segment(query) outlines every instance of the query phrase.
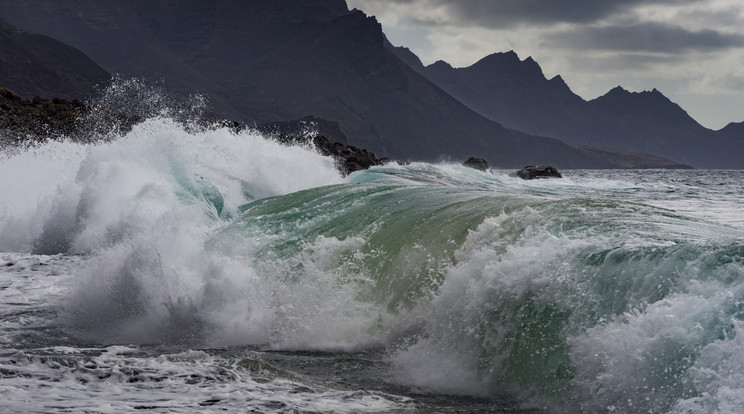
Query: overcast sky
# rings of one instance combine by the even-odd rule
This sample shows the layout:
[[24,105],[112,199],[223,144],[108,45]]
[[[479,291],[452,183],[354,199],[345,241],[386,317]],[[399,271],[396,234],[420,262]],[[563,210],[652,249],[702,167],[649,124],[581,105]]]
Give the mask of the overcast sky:
[[530,56],[538,62],[548,78],[560,74],[576,94],[591,100],[618,85],[632,91],[658,89],[707,128],[719,129],[730,122],[744,122],[744,0],[347,0],[347,4],[377,18],[393,45],[410,47],[427,65],[441,59],[457,67],[469,66],[488,54],[514,50],[522,60]]

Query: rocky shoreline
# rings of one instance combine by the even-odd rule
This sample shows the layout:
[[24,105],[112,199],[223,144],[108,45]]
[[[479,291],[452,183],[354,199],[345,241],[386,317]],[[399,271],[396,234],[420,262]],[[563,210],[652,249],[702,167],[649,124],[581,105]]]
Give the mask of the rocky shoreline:
[[103,136],[127,133],[142,118],[136,117],[130,117],[114,113],[100,106],[80,101],[76,99],[68,100],[59,98],[47,99],[36,97],[30,100],[21,98],[18,94],[6,88],[0,88],[0,148],[22,145],[28,142],[67,137],[80,141],[86,141]]
[[[6,88],[0,87],[0,148],[17,147],[31,142],[64,137],[83,142],[90,142],[94,140],[109,139],[125,134],[135,125],[145,119],[140,116],[129,116],[111,111],[103,106],[75,99],[71,100],[57,98],[49,99],[34,98],[29,100]],[[236,133],[245,130],[256,130],[268,137],[288,145],[306,145],[314,147],[321,154],[336,159],[340,172],[346,176],[353,172],[388,163],[391,159],[377,157],[375,153],[364,149],[349,145],[335,122],[309,117],[293,121],[250,126],[233,121],[221,120],[217,117],[201,120],[202,127],[228,127]],[[482,171],[489,170],[488,163],[482,158],[472,157],[462,164]],[[521,178],[528,179],[561,176],[554,168],[550,173],[515,174]],[[335,140],[330,139],[325,135],[332,136]]]
[[[0,148],[16,147],[25,143],[65,137],[78,141],[87,142],[102,137],[111,137],[124,134],[143,119],[137,116],[130,116],[114,113],[101,106],[77,100],[35,98],[30,100],[24,99],[14,92],[6,88],[0,88]],[[373,152],[340,142],[331,140],[309,128],[306,134],[266,134],[272,138],[287,145],[311,145],[321,154],[332,157],[337,160],[339,169],[344,175],[391,161],[385,158],[378,158]],[[204,121],[204,128],[216,125],[227,127],[236,132],[251,128],[233,121],[210,122]]]

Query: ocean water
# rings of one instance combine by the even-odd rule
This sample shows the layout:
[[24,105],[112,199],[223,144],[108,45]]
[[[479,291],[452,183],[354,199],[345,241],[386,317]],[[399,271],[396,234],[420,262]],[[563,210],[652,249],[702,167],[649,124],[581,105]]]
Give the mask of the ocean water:
[[744,410],[744,173],[740,171],[565,171],[563,180],[522,181],[503,171],[482,172],[451,164],[387,165],[341,177],[330,159],[316,154],[311,148],[285,147],[252,132],[190,128],[166,116],[153,116],[122,137],[88,144],[60,140],[0,154],[0,411],[5,413],[90,412],[488,412],[738,413]]

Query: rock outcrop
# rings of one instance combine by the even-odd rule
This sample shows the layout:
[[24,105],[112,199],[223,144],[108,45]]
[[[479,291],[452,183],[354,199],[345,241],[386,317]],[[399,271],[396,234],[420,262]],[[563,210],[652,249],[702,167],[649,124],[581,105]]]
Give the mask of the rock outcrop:
[[509,175],[514,176],[521,178],[525,180],[539,179],[550,178],[562,178],[561,173],[555,168],[551,166],[525,166],[525,167]]
[[[134,125],[143,119],[138,116],[130,116],[114,113],[101,106],[77,100],[68,100],[56,98],[50,100],[37,97],[31,100],[24,99],[9,89],[0,87],[0,148],[22,145],[27,142],[65,137],[81,141],[86,141],[128,132]],[[290,145],[305,145],[312,146],[323,155],[332,157],[337,160],[339,170],[345,174],[383,164],[390,160],[378,158],[373,152],[340,142],[330,140],[318,132],[322,130],[292,129],[303,125],[295,121],[283,123],[286,132],[297,132],[281,134],[266,134],[281,142]],[[211,119],[204,122],[204,127],[216,126],[229,128],[238,133],[247,127],[233,121],[224,121],[216,122]],[[323,130],[335,131],[332,121],[322,121]],[[303,118],[302,122],[319,121],[314,118]]]
[[333,157],[337,162],[338,167],[342,174],[347,175],[353,172],[367,169],[374,166],[382,165],[390,161],[388,158],[379,158],[372,152],[339,142],[333,142],[322,135],[318,135],[307,137],[299,136],[281,135],[276,138],[281,142],[292,145],[310,145],[316,149],[322,155]]
[[483,158],[475,157],[471,157],[465,161],[462,165],[467,167],[482,171],[488,171],[489,167],[488,163]]
[[140,121],[140,117],[130,117],[110,112],[105,108],[75,99],[71,100],[58,98],[44,99],[35,96],[32,100],[24,99],[9,89],[0,86],[0,147],[14,146],[30,141],[61,137],[69,137],[78,140],[88,140],[115,133],[121,133],[129,131],[133,125]]

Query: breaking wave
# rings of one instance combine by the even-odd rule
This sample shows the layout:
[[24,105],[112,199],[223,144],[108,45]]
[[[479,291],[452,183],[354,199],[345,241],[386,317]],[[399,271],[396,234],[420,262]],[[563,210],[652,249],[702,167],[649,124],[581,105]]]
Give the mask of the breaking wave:
[[657,189],[619,180],[576,177],[558,181],[525,182],[499,172],[485,173],[454,165],[409,164],[380,167],[342,177],[332,161],[308,148],[286,147],[250,131],[238,133],[225,128],[193,129],[166,116],[152,116],[118,139],[89,143],[54,140],[0,158],[2,205],[0,212],[0,251],[87,256],[87,261],[58,305],[60,325],[84,340],[100,344],[158,343],[194,347],[250,345],[279,350],[384,350],[395,381],[435,392],[488,396],[519,396],[527,405],[560,411],[681,412],[736,412],[744,403],[744,247],[741,229],[617,197],[624,191],[653,193]]

